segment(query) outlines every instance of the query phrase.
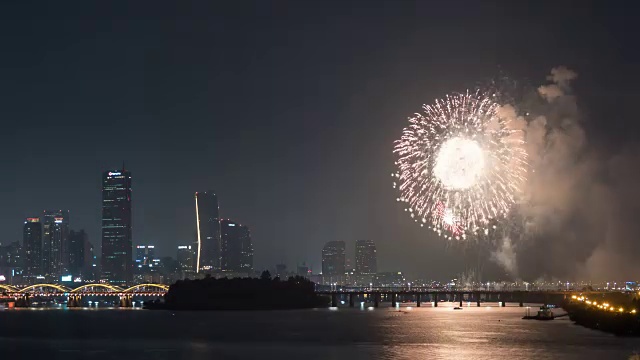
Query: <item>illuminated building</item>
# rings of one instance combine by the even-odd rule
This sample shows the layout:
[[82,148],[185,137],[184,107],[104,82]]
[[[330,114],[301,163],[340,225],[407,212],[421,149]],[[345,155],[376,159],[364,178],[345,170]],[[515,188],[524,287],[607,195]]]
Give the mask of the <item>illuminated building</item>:
[[68,272],[69,262],[69,245],[68,241],[69,233],[69,210],[44,210],[42,220],[43,227],[42,246],[42,257],[43,275],[49,279],[55,281],[59,280],[60,276]]
[[21,243],[17,241],[4,245],[0,245],[0,283],[6,282],[11,285],[14,284],[14,279],[19,281],[22,277],[22,268],[23,264],[22,249]]
[[156,259],[155,254],[155,245],[137,245],[136,248],[136,255],[135,264],[136,266],[141,265],[145,266],[151,264],[153,264],[153,260]]
[[250,233],[248,227],[234,222],[230,220],[220,220],[221,234],[221,270],[225,272],[233,272],[250,274],[253,270],[253,250]]
[[198,243],[196,261],[196,272],[210,272],[220,270],[221,258],[221,243],[220,228],[219,209],[217,195],[211,191],[206,192],[195,192],[195,201],[197,228],[197,235]]
[[77,231],[71,230],[68,237],[69,241],[69,265],[68,269],[70,274],[72,275],[74,279],[79,277],[82,279],[85,275],[87,263],[91,261],[90,256],[92,256],[90,253],[91,246],[88,241],[88,234],[83,230]]
[[[94,247],[91,242],[87,241],[86,240],[85,245],[84,269],[82,274],[81,281],[90,282],[97,282],[99,279],[99,272],[97,256],[95,254]],[[75,282],[78,279],[74,279]]]
[[345,276],[345,241],[330,241],[325,244],[322,251],[322,273],[324,282],[333,284],[334,283],[342,284]]
[[377,273],[377,260],[376,247],[374,242],[370,240],[357,240],[356,243],[355,253],[356,263],[356,273],[362,275],[366,275],[373,274]]
[[195,269],[194,258],[194,253],[193,249],[191,245],[180,245],[177,249],[177,254],[176,258],[178,263],[179,269],[182,271],[192,271]]
[[30,281],[34,281],[36,277],[42,275],[42,226],[39,217],[32,217],[30,218],[26,218],[24,225],[23,232],[24,264],[24,274]]
[[130,172],[123,169],[103,172],[102,183],[102,254],[101,261],[102,279],[114,284],[131,282],[132,277],[132,232],[131,199],[132,192],[131,185],[132,180]]
[[134,282],[138,283],[151,282],[160,282],[161,260],[155,256],[155,245],[136,245],[136,251],[134,267]]

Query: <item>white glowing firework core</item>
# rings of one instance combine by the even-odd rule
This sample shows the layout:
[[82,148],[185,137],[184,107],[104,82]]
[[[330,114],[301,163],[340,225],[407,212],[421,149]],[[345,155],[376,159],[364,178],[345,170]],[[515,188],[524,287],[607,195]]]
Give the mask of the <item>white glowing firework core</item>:
[[454,137],[444,142],[439,150],[433,170],[435,175],[447,189],[460,190],[467,189],[476,184],[483,172],[485,164],[484,155],[481,147],[476,141],[461,137]]
[[449,208],[445,209],[442,218],[443,223],[444,223],[450,226],[454,225],[456,223],[456,219],[453,213]]

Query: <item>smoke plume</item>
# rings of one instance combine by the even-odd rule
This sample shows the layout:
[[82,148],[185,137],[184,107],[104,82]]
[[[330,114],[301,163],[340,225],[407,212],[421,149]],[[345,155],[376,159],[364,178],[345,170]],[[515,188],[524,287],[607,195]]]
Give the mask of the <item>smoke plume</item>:
[[634,258],[639,254],[640,246],[637,236],[640,230],[640,222],[634,220],[640,209],[640,192],[636,183],[640,177],[640,149],[636,146],[629,146],[615,154],[600,154],[590,147],[587,135],[582,125],[576,99],[572,94],[571,83],[578,77],[575,72],[565,67],[553,68],[547,79],[549,83],[539,87],[537,99],[526,105],[529,110],[525,120],[514,106],[504,106],[500,111],[500,116],[508,118],[515,129],[523,129],[530,168],[529,176],[520,202],[513,211],[513,221],[517,230],[505,235],[490,257],[512,274],[531,280],[541,276],[546,277],[598,280],[627,277],[637,275]]

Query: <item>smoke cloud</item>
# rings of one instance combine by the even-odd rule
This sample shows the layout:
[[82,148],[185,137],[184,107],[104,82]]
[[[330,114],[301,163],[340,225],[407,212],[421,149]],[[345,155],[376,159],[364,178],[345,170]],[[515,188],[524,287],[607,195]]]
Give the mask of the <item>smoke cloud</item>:
[[576,99],[572,93],[571,82],[577,78],[577,73],[565,67],[553,68],[547,79],[549,83],[537,88],[538,96],[533,105],[528,104],[533,111],[524,119],[513,106],[502,106],[499,115],[510,120],[514,128],[523,130],[530,167],[529,177],[520,202],[513,211],[510,228],[491,254],[491,259],[504,267],[509,273],[530,281],[540,277],[585,280],[623,279],[636,275],[635,257],[640,254],[640,241],[636,238],[640,231],[640,222],[634,220],[640,209],[640,194],[637,183],[640,178],[640,147],[630,146],[615,154],[600,154],[590,147],[586,132],[581,124]]

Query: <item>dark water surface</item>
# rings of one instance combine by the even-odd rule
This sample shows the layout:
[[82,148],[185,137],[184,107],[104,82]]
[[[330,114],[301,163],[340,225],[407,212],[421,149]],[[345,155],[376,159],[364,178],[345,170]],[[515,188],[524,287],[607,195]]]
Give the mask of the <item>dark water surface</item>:
[[521,321],[525,309],[517,307],[469,307],[456,311],[449,306],[393,309],[384,306],[374,310],[341,308],[337,310],[324,309],[262,312],[177,312],[140,310],[34,309],[0,310],[0,353],[3,359],[238,359],[454,359],[626,359],[640,351],[640,339],[616,337],[574,325],[566,318],[549,321]]

